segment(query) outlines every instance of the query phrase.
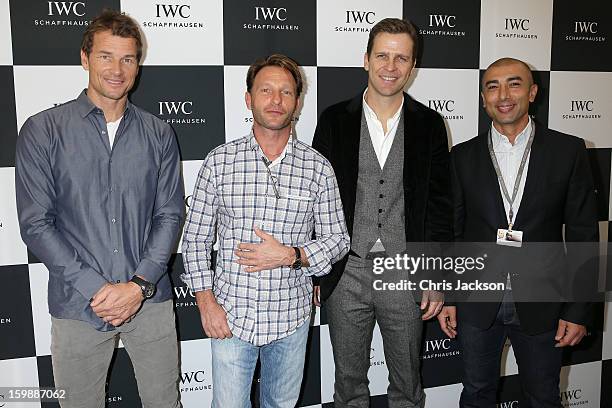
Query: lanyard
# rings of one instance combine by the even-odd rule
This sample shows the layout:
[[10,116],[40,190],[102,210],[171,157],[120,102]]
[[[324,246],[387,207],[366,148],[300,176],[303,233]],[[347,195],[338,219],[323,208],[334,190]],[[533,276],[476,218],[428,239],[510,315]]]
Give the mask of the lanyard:
[[534,137],[535,131],[535,125],[532,121],[532,126],[530,135],[522,157],[515,181],[513,189],[512,197],[510,197],[499,166],[493,147],[491,130],[489,130],[488,139],[488,147],[492,162],[504,196],[509,204],[508,221],[509,225],[508,230],[512,230],[514,214],[513,209],[513,204],[516,198],[522,177],[526,161],[529,154]]

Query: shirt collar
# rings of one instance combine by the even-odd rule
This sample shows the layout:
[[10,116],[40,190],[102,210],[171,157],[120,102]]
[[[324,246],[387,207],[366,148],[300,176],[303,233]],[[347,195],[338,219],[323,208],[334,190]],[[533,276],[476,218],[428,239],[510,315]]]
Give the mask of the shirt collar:
[[[82,118],[84,118],[93,112],[99,114],[103,114],[103,111],[95,105],[87,95],[85,88],[76,99],[76,103],[77,109]],[[122,117],[126,117],[132,109],[132,105],[128,98],[125,110]]]
[[[532,126],[533,126],[531,117],[528,117],[528,123],[524,129],[519,133],[515,140],[514,146],[518,147],[526,144],[531,133]],[[491,124],[491,130],[492,140],[494,147],[496,147],[503,142],[509,143],[507,136],[503,135]]]
[[[364,110],[366,115],[381,122],[374,111],[368,104],[365,97],[367,92],[368,88],[366,88],[363,93],[362,97]],[[392,117],[388,119],[387,124],[392,123],[398,120],[401,114],[404,102],[403,96],[401,103],[397,111]]]
[[[296,144],[297,144],[297,140],[294,136],[292,131],[289,137],[288,143],[285,146],[279,158],[275,159],[275,162],[282,160],[286,154],[293,154],[293,150]],[[254,151],[257,149],[259,154],[263,157],[263,152],[256,139],[252,129],[250,133],[247,137],[247,143],[250,149]]]

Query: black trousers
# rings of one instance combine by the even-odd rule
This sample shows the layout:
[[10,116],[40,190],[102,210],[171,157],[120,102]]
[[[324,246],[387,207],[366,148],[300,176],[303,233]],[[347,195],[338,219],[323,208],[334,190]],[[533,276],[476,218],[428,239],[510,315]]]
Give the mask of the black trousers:
[[460,310],[458,317],[458,339],[462,348],[463,370],[463,389],[460,400],[460,408],[495,408],[502,352],[506,337],[510,339],[519,370],[519,376],[524,398],[520,403],[520,407],[543,408],[561,408],[559,384],[562,354],[562,349],[554,347],[556,330],[534,335],[526,334],[521,328],[512,297],[511,291],[507,291],[501,304],[495,322],[489,329],[483,330],[461,321]]

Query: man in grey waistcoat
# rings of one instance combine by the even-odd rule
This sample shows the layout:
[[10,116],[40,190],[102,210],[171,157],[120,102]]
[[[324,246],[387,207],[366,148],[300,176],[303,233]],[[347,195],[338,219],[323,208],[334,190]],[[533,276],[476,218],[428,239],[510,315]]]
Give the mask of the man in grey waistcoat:
[[[336,407],[369,407],[368,371],[371,341],[375,322],[379,325],[383,340],[386,363],[389,370],[388,407],[423,407],[424,395],[420,380],[420,346],[423,321],[434,317],[441,309],[444,300],[439,293],[427,291],[417,297],[414,292],[381,290],[374,282],[382,277],[372,272],[376,258],[393,258],[400,253],[415,256],[414,247],[426,247],[430,242],[450,242],[452,238],[452,220],[447,133],[441,116],[413,99],[403,92],[416,62],[418,39],[415,27],[408,21],[388,17],[376,24],[370,32],[363,68],[368,72],[368,87],[354,98],[329,107],[320,116],[312,145],[331,162],[337,178],[351,241],[351,252],[334,265],[331,273],[320,280],[315,288],[315,304],[325,301],[335,364],[335,383],[334,402]],[[383,273],[387,280],[403,277],[400,269]]]

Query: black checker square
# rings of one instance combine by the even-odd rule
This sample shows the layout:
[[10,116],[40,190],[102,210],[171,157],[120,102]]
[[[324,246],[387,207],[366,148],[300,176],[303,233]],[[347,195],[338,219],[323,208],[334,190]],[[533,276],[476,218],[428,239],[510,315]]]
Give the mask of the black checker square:
[[[538,85],[538,89],[535,100],[529,107],[529,114],[533,116],[540,125],[548,126],[549,109],[550,79],[550,71],[532,71],[534,82]],[[478,124],[479,134],[488,131],[490,127],[491,121],[483,106],[482,96],[479,100],[479,113]],[[479,83],[480,84],[484,75],[485,70],[480,70]]]
[[203,160],[211,149],[225,142],[223,70],[222,66],[142,66],[135,88],[131,95],[131,102],[150,112],[171,125],[177,136],[182,160]]
[[460,382],[461,378],[461,369],[462,365],[460,347],[458,341],[450,338],[441,330],[437,319],[433,319],[424,323],[424,327],[421,351],[422,364],[421,371],[423,387],[428,388],[452,384]]
[[205,338],[207,337],[203,331],[200,314],[196,302],[195,296],[185,283],[180,279],[180,275],[184,273],[184,268],[182,254],[176,254],[171,256],[168,266],[168,271],[173,288],[173,300],[175,308],[177,330],[179,340],[184,341]]
[[138,389],[131,361],[125,348],[117,348],[113,356],[110,367],[109,374],[107,379],[106,400],[106,408],[138,408],[142,407],[141,401],[138,393]]
[[601,399],[600,407],[605,408],[612,407],[612,387],[610,386],[610,382],[612,378],[612,360],[602,360],[601,386]]
[[479,69],[480,34],[480,13],[481,7],[480,0],[468,0],[457,2],[451,2],[443,0],[403,0],[403,14],[405,18],[413,22],[417,28],[421,45],[417,58],[417,66],[427,68]]
[[224,0],[223,8],[224,44],[224,59],[226,65],[249,65],[257,59],[275,53],[284,54],[294,59],[302,66],[315,66],[317,62],[316,41],[316,1],[262,0]]
[[[53,378],[52,358],[49,354],[44,356],[37,356],[37,362],[39,385],[41,387],[55,387],[54,376]],[[41,402],[41,408],[60,408],[59,401],[48,401],[46,402]],[[69,397],[69,391],[67,395]]]
[[314,326],[310,328],[306,352],[304,372],[300,395],[297,406],[300,407],[313,405],[321,403],[321,366],[320,343],[320,326]]
[[36,355],[29,277],[29,269],[27,265],[10,265],[8,266],[0,266],[0,275],[4,283],[0,288],[0,360],[32,357]]
[[80,65],[80,49],[82,36],[90,21],[105,8],[120,10],[120,0],[88,0],[66,1],[35,1],[9,0],[13,48],[13,61],[15,65]]
[[590,71],[597,72],[612,71],[612,28],[609,17],[612,13],[612,2],[597,0],[586,0],[580,1],[579,6],[574,0],[554,0],[551,54],[551,71]]
[[367,72],[361,67],[317,67],[317,115],[320,116],[321,112],[330,106],[341,101],[352,98],[364,91],[367,86],[368,77]]
[[12,66],[0,66],[0,88],[2,91],[2,98],[0,98],[0,135],[2,135],[0,153],[0,167],[10,167],[15,165],[15,149],[17,137],[17,128],[16,109],[13,70]]

